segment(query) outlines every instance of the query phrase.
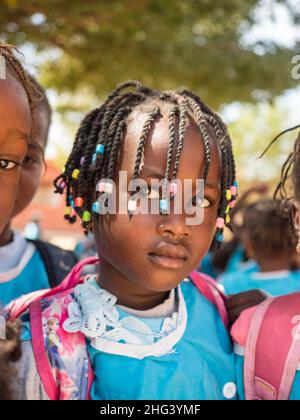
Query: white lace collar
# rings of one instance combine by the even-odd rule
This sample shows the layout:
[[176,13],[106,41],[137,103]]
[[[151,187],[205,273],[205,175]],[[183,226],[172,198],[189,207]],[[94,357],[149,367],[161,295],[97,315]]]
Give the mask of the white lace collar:
[[127,356],[141,359],[148,356],[160,356],[172,352],[174,347],[181,338],[185,331],[187,320],[187,312],[185,302],[179,285],[178,288],[178,298],[179,300],[178,311],[173,313],[172,317],[165,317],[161,330],[158,334],[153,332],[149,325],[134,316],[127,316],[121,319],[118,311],[116,307],[117,298],[106,290],[100,288],[96,282],[94,276],[88,279],[85,283],[77,286],[74,292],[76,301],[69,304],[68,308],[69,318],[64,322],[63,327],[67,332],[74,333],[80,331],[90,340],[92,346],[98,350],[109,353]]

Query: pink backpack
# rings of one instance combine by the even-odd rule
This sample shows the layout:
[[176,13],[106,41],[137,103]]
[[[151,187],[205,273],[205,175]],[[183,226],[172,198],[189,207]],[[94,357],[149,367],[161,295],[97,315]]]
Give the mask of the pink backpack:
[[300,360],[300,292],[288,295],[269,298],[258,306],[245,310],[233,326],[231,332],[234,342],[245,349],[244,364],[244,382],[245,396],[247,400],[288,400]]
[[[73,291],[75,286],[84,281],[79,275],[85,265],[99,263],[98,258],[87,258],[76,265],[60,285],[53,289],[32,293],[13,302],[8,308],[9,318],[14,319],[28,315],[31,327],[32,345],[39,374],[45,390],[51,400],[82,399],[89,399],[90,389],[93,379],[93,374],[87,350],[85,336],[80,332],[70,334],[62,328],[63,323],[68,317],[68,307],[74,300]],[[228,318],[223,296],[212,279],[206,275],[193,272],[190,277],[198,289],[209,301],[215,305],[226,328],[228,327]]]

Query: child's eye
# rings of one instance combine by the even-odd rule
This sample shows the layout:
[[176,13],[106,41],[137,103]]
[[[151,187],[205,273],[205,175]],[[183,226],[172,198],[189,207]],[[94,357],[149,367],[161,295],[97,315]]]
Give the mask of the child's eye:
[[0,169],[9,170],[11,170],[15,168],[18,164],[15,162],[4,159],[0,159]]
[[193,206],[196,206],[200,208],[205,208],[210,207],[212,203],[211,202],[210,200],[204,197],[205,198],[198,198],[194,197],[193,202]]
[[23,166],[32,165],[38,162],[37,161],[37,160],[29,156],[26,156],[23,162]]

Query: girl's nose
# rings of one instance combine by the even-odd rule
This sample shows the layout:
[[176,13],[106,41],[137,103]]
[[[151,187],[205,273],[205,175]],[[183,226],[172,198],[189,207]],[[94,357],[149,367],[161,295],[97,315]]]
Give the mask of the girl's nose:
[[187,225],[185,221],[186,218],[185,215],[170,214],[168,215],[164,215],[158,225],[157,229],[160,236],[164,237],[168,237],[173,240],[177,240],[190,237],[190,226]]

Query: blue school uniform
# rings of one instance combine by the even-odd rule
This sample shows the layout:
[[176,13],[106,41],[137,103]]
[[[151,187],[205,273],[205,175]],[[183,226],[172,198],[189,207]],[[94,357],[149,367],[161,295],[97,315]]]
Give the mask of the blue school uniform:
[[225,275],[220,278],[220,284],[223,286],[225,293],[229,295],[255,289],[259,289],[273,296],[283,295],[295,292],[300,290],[300,271],[293,271],[286,270],[282,271],[261,273],[263,272],[241,272]]
[[43,262],[39,253],[33,244],[26,241],[22,236],[15,232],[13,241],[9,244],[0,248],[0,302],[3,306],[7,304],[18,297],[25,294],[50,287],[46,270]]
[[238,271],[248,272],[253,271],[257,271],[258,267],[255,261],[253,260],[244,261],[245,253],[245,249],[242,245],[238,245],[230,257],[225,270],[224,274],[228,274],[235,273]]
[[[184,400],[216,400],[237,399],[238,395],[236,386],[235,363],[232,347],[228,334],[214,305],[201,295],[191,281],[183,281],[177,290],[178,296],[178,314],[173,314],[172,318],[142,318],[129,315],[130,318],[145,325],[141,330],[138,339],[144,336],[145,344],[126,345],[126,337],[116,333],[115,342],[106,340],[94,340],[87,345],[95,377],[91,390],[91,398],[95,400],[128,400],[132,399],[169,400],[179,399]],[[124,310],[117,308],[119,318],[121,322],[129,316]],[[152,337],[161,337],[157,340]]]

